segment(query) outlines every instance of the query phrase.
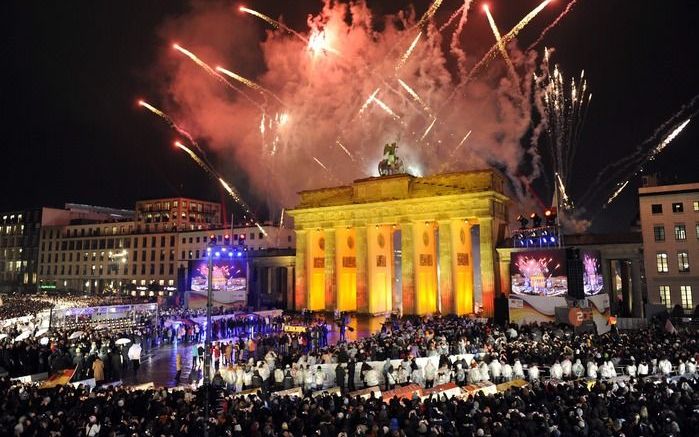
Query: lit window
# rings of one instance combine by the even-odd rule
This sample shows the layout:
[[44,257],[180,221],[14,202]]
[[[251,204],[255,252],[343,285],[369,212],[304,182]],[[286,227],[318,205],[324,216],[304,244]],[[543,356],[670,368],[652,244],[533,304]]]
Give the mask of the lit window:
[[695,212],[699,212],[699,201],[693,201],[693,211]]
[[682,213],[683,211],[683,204],[682,202],[672,203],[672,209],[673,213]]
[[686,228],[684,224],[677,224],[674,226],[675,238],[677,240],[686,240]]
[[652,214],[662,214],[662,204],[652,204],[651,207]]
[[695,226],[695,231],[697,239],[699,239],[699,224],[698,222]]
[[689,272],[690,270],[689,264],[688,253],[687,251],[681,251],[677,253],[678,259],[678,271],[681,272]]
[[665,241],[665,233],[664,226],[660,225],[658,226],[654,226],[654,235],[655,241]]
[[656,256],[657,271],[660,273],[666,273],[669,271],[668,268],[668,257],[667,253],[657,253]]
[[688,285],[680,286],[681,302],[682,307],[687,311],[691,311],[693,307],[692,294],[692,287]]

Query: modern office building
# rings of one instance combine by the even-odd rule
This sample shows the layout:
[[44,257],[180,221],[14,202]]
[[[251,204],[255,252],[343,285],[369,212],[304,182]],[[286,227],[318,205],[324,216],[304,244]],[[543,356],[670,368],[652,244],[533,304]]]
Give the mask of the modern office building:
[[190,261],[205,260],[207,243],[212,234],[222,243],[227,235],[232,245],[245,252],[251,274],[250,285],[258,289],[254,304],[265,305],[269,302],[285,301],[282,297],[288,295],[288,272],[293,266],[293,255],[286,252],[275,258],[279,248],[293,252],[295,242],[294,231],[267,223],[261,226],[251,225],[227,227],[221,223],[221,204],[188,198],[168,198],[136,202],[135,212],[117,214],[114,210],[70,204],[73,211],[93,211],[92,215],[74,215],[62,220],[48,220],[37,234],[36,254],[39,289],[93,293],[163,294],[170,292],[186,290]]
[[661,304],[670,309],[679,303],[686,312],[692,311],[699,302],[699,183],[684,184],[655,186],[645,186],[639,189],[639,198],[645,269],[647,280],[649,303]]
[[43,207],[0,213],[0,292],[37,292],[39,266],[40,240],[41,231],[44,227],[63,226],[82,220],[109,220],[129,218],[131,212],[129,211],[75,204],[66,204],[63,209]]

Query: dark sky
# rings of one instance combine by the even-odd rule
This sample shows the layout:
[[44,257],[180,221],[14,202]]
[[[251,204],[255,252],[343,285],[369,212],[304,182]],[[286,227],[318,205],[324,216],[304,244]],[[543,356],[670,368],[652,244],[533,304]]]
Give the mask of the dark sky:
[[[214,199],[223,198],[218,188],[182,154],[171,150],[172,134],[162,124],[135,108],[136,99],[158,88],[153,66],[160,53],[171,43],[160,39],[158,29],[164,20],[186,12],[191,4],[185,0],[58,1],[6,0],[0,5],[2,72],[0,104],[3,139],[0,172],[0,210],[43,205],[60,205],[66,201],[132,208],[135,199],[179,194]],[[594,95],[575,166],[575,179],[569,188],[573,195],[583,192],[602,167],[627,155],[668,117],[699,92],[699,46],[695,41],[699,2],[692,0],[579,0],[570,14],[549,34],[544,44],[558,48],[555,60],[570,74],[584,68]],[[699,120],[695,120],[649,168],[677,181],[699,181]],[[248,6],[274,16],[284,15],[286,23],[303,30],[306,14],[318,11],[320,1],[268,0],[247,2]],[[636,181],[612,206],[595,215],[594,230],[624,230],[634,215]],[[510,29],[537,1],[489,0],[501,29]],[[524,45],[534,40],[540,31],[565,7],[569,0],[558,0],[519,35]],[[391,13],[407,1],[368,2],[377,13]],[[483,31],[485,38],[493,38],[481,13],[474,9],[468,20]],[[461,4],[459,0],[445,0],[438,16],[440,22]],[[226,175],[245,184],[234,165],[226,163]],[[426,9],[429,1],[413,1],[420,14]],[[479,8],[483,2],[475,2],[471,8]]]

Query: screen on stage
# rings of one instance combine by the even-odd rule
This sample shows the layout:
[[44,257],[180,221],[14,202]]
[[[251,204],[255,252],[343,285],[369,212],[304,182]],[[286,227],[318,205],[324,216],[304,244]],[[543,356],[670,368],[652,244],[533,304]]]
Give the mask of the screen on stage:
[[511,274],[511,290],[513,294],[520,295],[547,296],[561,296],[567,293],[566,253],[564,249],[539,249],[519,252],[512,252],[510,268]]
[[[214,292],[220,293],[245,294],[247,290],[247,282],[246,261],[235,259],[217,259],[213,261],[212,287]],[[190,290],[199,293],[207,293],[208,289],[208,264],[206,260],[190,262]]]
[[580,249],[580,255],[583,265],[583,273],[584,291],[586,296],[591,296],[599,294],[603,292],[603,283],[604,285],[603,275],[601,269],[601,255],[599,251],[587,249]]

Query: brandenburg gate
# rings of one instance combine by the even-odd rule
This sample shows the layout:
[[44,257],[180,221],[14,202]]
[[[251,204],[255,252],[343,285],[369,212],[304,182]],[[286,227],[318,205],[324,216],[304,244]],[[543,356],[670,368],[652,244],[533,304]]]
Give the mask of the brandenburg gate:
[[[296,235],[296,255],[294,308],[327,311],[335,310],[374,314],[390,312],[425,315],[437,312],[463,314],[473,313],[476,303],[481,304],[485,315],[492,315],[496,289],[499,285],[495,249],[496,243],[505,233],[508,197],[504,193],[504,178],[493,170],[484,170],[419,177],[401,174],[357,180],[350,186],[341,186],[300,192],[300,204],[288,212],[294,219]],[[480,295],[474,293],[474,264],[471,233],[473,226],[479,227]]]

